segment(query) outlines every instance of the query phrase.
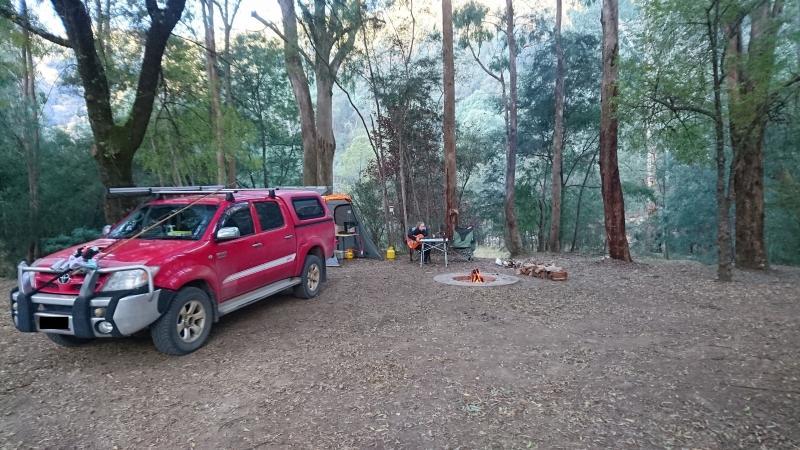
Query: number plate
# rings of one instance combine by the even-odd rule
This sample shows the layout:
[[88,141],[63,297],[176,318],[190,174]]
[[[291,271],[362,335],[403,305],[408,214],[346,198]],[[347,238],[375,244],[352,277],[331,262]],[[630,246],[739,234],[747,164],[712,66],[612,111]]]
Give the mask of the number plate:
[[69,317],[57,317],[39,316],[39,326],[40,330],[44,330],[48,329],[53,330],[69,330]]

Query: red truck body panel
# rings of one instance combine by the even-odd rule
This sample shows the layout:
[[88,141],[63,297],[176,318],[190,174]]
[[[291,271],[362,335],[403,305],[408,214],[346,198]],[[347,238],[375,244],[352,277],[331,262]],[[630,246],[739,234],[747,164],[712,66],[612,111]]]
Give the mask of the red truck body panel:
[[[36,266],[51,266],[58,261],[69,258],[78,248],[97,246],[101,249],[100,266],[107,267],[140,264],[158,268],[154,278],[154,286],[176,291],[190,283],[203,282],[208,286],[217,302],[222,302],[277,281],[301,275],[306,257],[311,252],[325,260],[333,255],[335,246],[335,229],[331,212],[320,195],[312,191],[277,191],[274,198],[266,191],[244,191],[234,194],[234,201],[227,200],[224,194],[208,196],[185,196],[149,201],[147,205],[174,205],[178,207],[194,202],[218,207],[208,227],[198,240],[133,239],[122,242],[116,239],[102,238],[54,253],[37,261]],[[252,234],[227,241],[216,241],[215,236],[222,218],[231,207],[245,208],[244,203],[248,204],[253,224]],[[256,203],[277,203],[283,218],[283,226],[262,230]],[[320,217],[301,219],[292,201],[316,199],[325,213]],[[75,278],[73,283],[55,283],[41,288],[41,292],[63,294],[77,294],[83,280]],[[41,286],[52,277],[48,274],[40,273],[36,275],[36,283]],[[99,280],[97,290],[102,289],[106,276]],[[102,250],[109,247],[111,251],[107,254]]]

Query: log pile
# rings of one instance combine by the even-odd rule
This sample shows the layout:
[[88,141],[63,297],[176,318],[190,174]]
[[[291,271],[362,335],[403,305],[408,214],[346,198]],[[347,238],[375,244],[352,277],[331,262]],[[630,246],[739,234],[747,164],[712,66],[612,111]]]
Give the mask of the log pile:
[[552,263],[543,263],[530,260],[523,261],[509,260],[503,260],[497,259],[496,264],[506,267],[516,269],[517,275],[522,275],[557,281],[566,281],[568,276],[567,271],[563,268]]

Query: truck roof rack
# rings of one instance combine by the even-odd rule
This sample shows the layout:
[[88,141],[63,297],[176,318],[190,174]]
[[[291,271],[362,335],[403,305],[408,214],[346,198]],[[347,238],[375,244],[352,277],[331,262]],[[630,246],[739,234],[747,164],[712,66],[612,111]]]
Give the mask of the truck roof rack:
[[108,188],[108,197],[131,197],[152,196],[175,195],[206,194],[216,193],[223,194],[232,194],[229,197],[238,192],[268,192],[278,190],[309,190],[314,191],[322,195],[332,192],[332,188],[327,186],[285,186],[262,188],[226,188],[221,185],[207,185],[203,186],[183,186],[131,187],[124,187]]

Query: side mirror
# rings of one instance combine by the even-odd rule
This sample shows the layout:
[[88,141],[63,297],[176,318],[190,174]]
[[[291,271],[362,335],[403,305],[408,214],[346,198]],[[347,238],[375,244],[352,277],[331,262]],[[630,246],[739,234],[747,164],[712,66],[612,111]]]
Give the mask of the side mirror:
[[240,231],[238,227],[223,227],[218,230],[216,234],[216,238],[218,241],[222,241],[234,239],[240,237]]
[[101,233],[103,237],[104,236],[108,236],[110,234],[111,230],[111,225],[105,225],[102,229]]

